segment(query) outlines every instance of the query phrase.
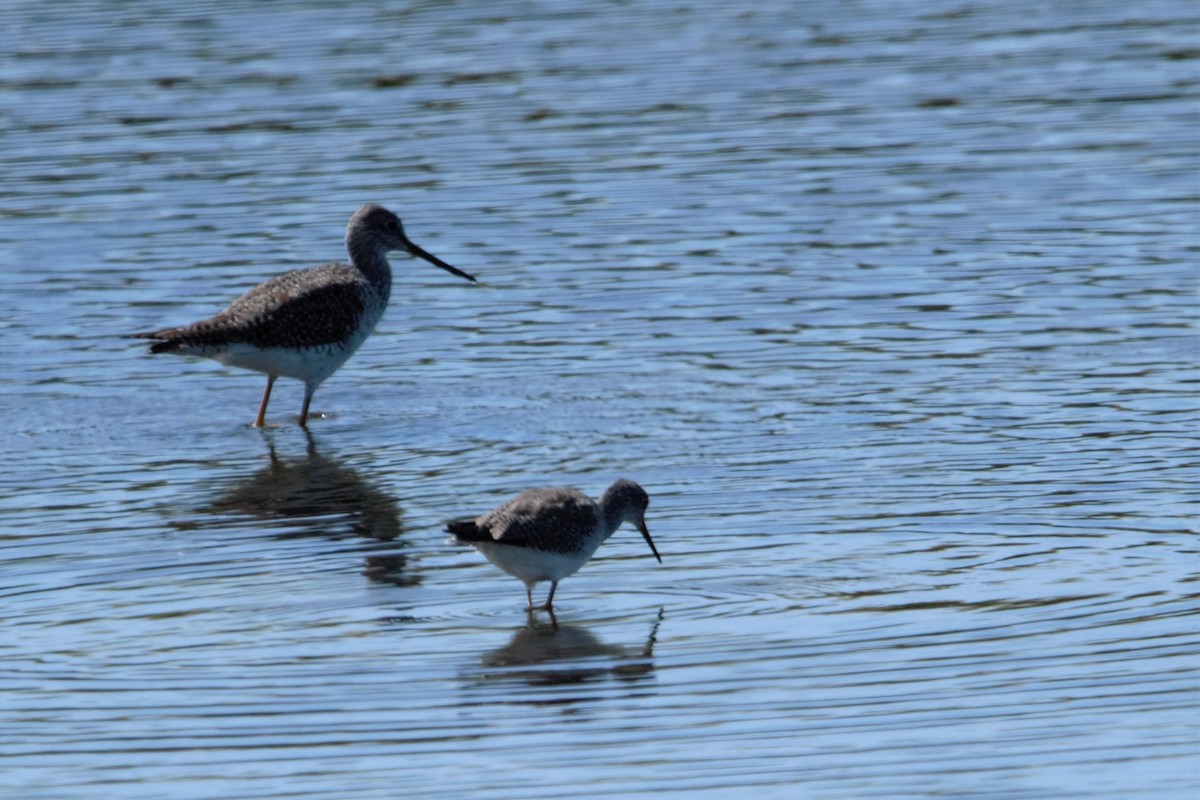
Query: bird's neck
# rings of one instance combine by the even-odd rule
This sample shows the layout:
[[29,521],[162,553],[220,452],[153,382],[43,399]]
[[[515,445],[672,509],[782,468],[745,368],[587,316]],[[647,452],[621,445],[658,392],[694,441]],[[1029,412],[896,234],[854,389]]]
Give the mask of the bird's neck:
[[385,253],[377,247],[361,245],[353,241],[347,241],[347,249],[351,264],[361,271],[371,284],[375,286],[385,294],[390,290],[391,276],[390,266]]
[[624,521],[624,516],[623,511],[616,503],[610,502],[603,502],[608,498],[602,498],[600,505],[604,520],[604,538],[606,539],[616,532]]

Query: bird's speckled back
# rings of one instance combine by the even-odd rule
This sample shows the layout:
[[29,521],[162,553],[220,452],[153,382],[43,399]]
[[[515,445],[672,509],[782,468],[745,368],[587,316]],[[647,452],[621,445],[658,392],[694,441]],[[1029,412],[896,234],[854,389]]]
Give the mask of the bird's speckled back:
[[566,488],[530,489],[476,520],[477,526],[490,534],[495,542],[512,543],[555,552],[571,552],[577,549],[579,540],[594,535],[600,522],[599,510],[594,501],[578,490]]

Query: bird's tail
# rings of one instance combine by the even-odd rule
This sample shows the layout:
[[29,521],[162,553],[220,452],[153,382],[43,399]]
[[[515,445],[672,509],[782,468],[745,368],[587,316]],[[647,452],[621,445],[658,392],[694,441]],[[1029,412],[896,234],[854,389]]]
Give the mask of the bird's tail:
[[456,520],[451,520],[446,523],[446,531],[450,533],[460,540],[465,542],[476,541],[491,541],[492,537],[479,529],[474,519],[460,519]]
[[186,348],[186,343],[182,340],[174,337],[177,329],[162,329],[164,330],[123,334],[123,338],[150,339],[157,340],[150,347],[149,352],[153,354],[178,352]]

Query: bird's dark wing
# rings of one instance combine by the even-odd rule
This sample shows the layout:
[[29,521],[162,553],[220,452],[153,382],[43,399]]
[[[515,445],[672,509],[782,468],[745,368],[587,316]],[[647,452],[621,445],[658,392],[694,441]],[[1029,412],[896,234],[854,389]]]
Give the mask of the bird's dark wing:
[[594,501],[574,489],[553,488],[529,490],[477,519],[474,523],[480,532],[489,536],[493,542],[541,549],[571,551],[571,543],[579,537],[591,535],[600,520]]
[[364,298],[365,284],[360,275],[347,265],[329,264],[281,274],[255,287],[215,316],[189,325],[136,334],[136,337],[160,340],[151,346],[151,352],[185,352],[190,349],[237,343],[244,343],[262,347],[313,347],[341,342],[352,334],[365,307]]

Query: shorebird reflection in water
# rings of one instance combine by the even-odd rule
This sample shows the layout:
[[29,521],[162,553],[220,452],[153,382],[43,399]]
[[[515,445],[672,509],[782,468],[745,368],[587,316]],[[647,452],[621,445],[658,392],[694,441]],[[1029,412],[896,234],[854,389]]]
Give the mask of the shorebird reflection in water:
[[273,531],[281,538],[316,536],[339,539],[349,534],[389,542],[403,534],[402,511],[395,497],[381,489],[375,482],[343,464],[340,459],[322,454],[309,430],[305,428],[306,447],[303,455],[278,455],[271,432],[264,433],[268,462],[250,474],[233,477],[204,510],[219,515],[233,514],[254,519],[254,526]]
[[550,592],[542,609],[550,610],[558,583],[588,562],[599,546],[625,522],[630,522],[640,531],[657,560],[662,561],[645,525],[644,514],[650,500],[644,489],[633,481],[621,479],[614,482],[596,502],[577,490],[568,488],[549,488],[528,490],[476,519],[451,521],[446,527],[459,541],[473,545],[494,565],[525,583],[529,608],[533,608],[532,588],[538,582],[551,581]]
[[381,206],[370,204],[362,206],[350,219],[344,236],[350,263],[332,263],[286,272],[256,286],[216,316],[184,326],[134,334],[134,338],[154,339],[149,352],[209,357],[228,365],[266,373],[267,383],[254,425],[262,428],[273,384],[280,375],[304,381],[305,391],[299,422],[304,427],[314,391],[354,353],[376,326],[388,303],[393,278],[386,254],[400,249],[474,283],[475,278],[428,253],[408,239],[398,216]]

